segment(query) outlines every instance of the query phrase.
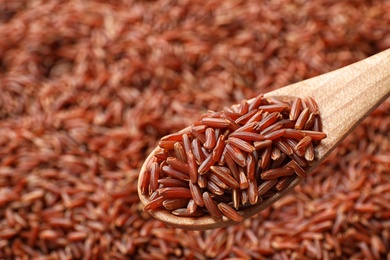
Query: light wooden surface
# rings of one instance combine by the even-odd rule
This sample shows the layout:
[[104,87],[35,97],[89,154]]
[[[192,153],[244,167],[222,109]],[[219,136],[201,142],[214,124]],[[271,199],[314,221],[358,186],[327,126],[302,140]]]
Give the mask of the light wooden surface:
[[[323,131],[327,134],[327,138],[321,141],[320,145],[316,147],[316,155],[318,159],[315,164],[308,169],[309,173],[327,157],[332,150],[371,112],[385,100],[390,94],[390,49],[380,53],[346,67],[297,83],[284,87],[268,93],[264,96],[286,96],[299,97],[312,96],[318,104],[323,125]],[[236,223],[224,217],[223,221],[218,222],[208,216],[197,218],[188,218],[178,217],[165,210],[148,211],[156,218],[170,225],[184,229],[199,230],[205,230],[233,225]],[[252,216],[271,205],[286,194],[302,181],[300,178],[296,178],[288,188],[263,201],[258,204],[242,210],[239,212],[246,218]],[[138,184],[138,190],[141,202],[145,205],[148,201],[147,198],[140,193],[140,187]],[[146,162],[154,156],[150,155],[141,169],[140,176],[144,173]]]

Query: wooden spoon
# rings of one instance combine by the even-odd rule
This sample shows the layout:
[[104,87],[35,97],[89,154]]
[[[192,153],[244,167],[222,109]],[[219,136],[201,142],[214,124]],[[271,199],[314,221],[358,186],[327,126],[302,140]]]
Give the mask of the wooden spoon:
[[[309,173],[325,159],[330,153],[358,124],[387,98],[390,96],[390,49],[353,64],[331,72],[300,82],[287,86],[265,94],[265,97],[282,97],[286,96],[295,97],[299,97],[312,96],[317,102],[322,120],[323,126],[323,132],[327,133],[327,138],[323,140],[316,148],[317,159],[315,163],[305,170]],[[175,227],[193,230],[204,230],[229,226],[237,223],[224,217],[222,221],[218,222],[208,215],[196,218],[176,216],[164,209],[149,211],[155,218]],[[269,198],[264,200],[257,204],[243,209],[239,211],[245,219],[250,217],[258,213],[271,205],[285,195],[301,182],[302,178],[297,177],[287,188]],[[148,203],[148,198],[141,194],[139,182],[138,185],[138,192],[141,201],[144,205]],[[153,151],[146,160],[140,172],[140,178],[143,176],[147,162],[153,158]]]

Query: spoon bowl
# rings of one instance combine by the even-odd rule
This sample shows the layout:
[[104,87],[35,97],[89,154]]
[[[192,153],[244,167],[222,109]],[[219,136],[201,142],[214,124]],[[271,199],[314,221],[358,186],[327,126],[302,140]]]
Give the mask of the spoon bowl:
[[[352,130],[390,95],[390,49],[353,64],[331,72],[269,92],[263,97],[300,97],[311,96],[316,100],[321,116],[323,131],[328,136],[315,148],[316,158],[313,164],[304,169],[309,175]],[[200,217],[181,217],[173,215],[170,211],[164,209],[148,210],[151,215],[169,225],[180,228],[192,230],[205,230],[229,226],[238,223],[223,217],[223,221],[217,221],[208,215]],[[268,198],[258,203],[238,210],[245,220],[270,206],[297,186],[303,179],[297,176],[287,187]],[[143,177],[146,167],[154,155],[154,150],[148,157],[141,169],[139,179]],[[142,194],[140,185],[138,181],[138,191],[141,202],[144,206],[149,202],[148,197]]]

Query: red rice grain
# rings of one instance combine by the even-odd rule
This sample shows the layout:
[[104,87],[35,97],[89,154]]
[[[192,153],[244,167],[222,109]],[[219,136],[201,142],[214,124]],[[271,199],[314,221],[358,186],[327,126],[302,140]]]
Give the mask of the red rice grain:
[[179,208],[182,208],[188,205],[189,201],[181,198],[177,199],[166,199],[163,203],[163,207],[168,210],[172,211]]
[[208,180],[206,187],[209,192],[216,195],[222,195],[224,194],[224,190],[220,188],[220,187],[210,180]]
[[265,180],[269,180],[277,178],[284,176],[289,176],[293,174],[294,172],[295,171],[291,168],[287,167],[280,167],[282,168],[270,169],[261,173],[261,179]]
[[159,184],[158,181],[160,177],[160,168],[157,162],[153,162],[151,166],[150,175],[150,191],[153,192],[158,189]]
[[7,229],[5,229],[0,232],[0,238],[3,239],[10,239],[15,236],[18,232],[19,231],[9,228]]
[[181,171],[176,170],[172,167],[168,166],[163,166],[162,169],[163,172],[173,178],[186,181],[187,180],[189,180],[189,176],[185,173]]
[[196,204],[202,207],[204,206],[204,203],[200,187],[196,184],[193,184],[192,181],[189,185],[192,198]]
[[201,174],[198,178],[198,183],[197,183],[200,188],[205,188],[207,185],[207,179],[204,174],[203,177]]
[[206,149],[210,149],[214,148],[216,142],[216,138],[214,129],[212,128],[207,128],[205,134],[206,141],[204,145],[204,146]]
[[172,210],[172,214],[177,215],[175,216],[188,217],[199,217],[203,215],[204,214],[202,210],[197,208],[194,212],[190,212],[186,209],[188,208],[180,208],[182,209],[177,209],[173,211]]
[[232,145],[228,144],[226,146],[226,154],[228,154],[239,166],[244,167],[246,166],[246,161],[245,156],[242,151],[238,148]]
[[247,178],[245,174],[245,172],[241,171],[240,172],[240,176],[239,185],[240,189],[245,189],[247,188],[249,184]]
[[[243,115],[238,112],[257,110],[259,106],[278,103],[259,94],[345,66],[390,47],[390,0],[376,1],[288,1],[110,1],[74,1],[0,1],[0,235],[0,259],[301,259],[390,259],[390,210],[386,202],[390,201],[389,100],[369,115],[301,185],[282,199],[256,216],[228,228],[204,231],[187,231],[167,226],[143,211],[137,195],[137,182],[139,170],[145,159],[163,136],[176,132],[164,141],[170,141],[168,148],[180,141],[187,155],[191,147],[192,131],[177,132],[199,119],[200,111],[224,111],[221,117],[229,121],[230,136],[239,128],[245,133],[255,133],[255,126],[267,117],[267,112],[255,113],[246,126],[231,123]],[[257,148],[255,177],[275,163],[271,154],[262,161],[263,149]],[[160,170],[159,187],[189,187],[189,181],[170,179]],[[224,191],[233,202],[228,205],[238,211],[241,206],[241,192],[240,188]],[[159,149],[155,155],[158,163],[176,155],[166,149]],[[305,136],[288,128],[281,139],[294,138],[297,142]],[[198,206],[195,213],[191,214],[184,208],[176,210],[179,214],[200,215],[207,213]],[[57,239],[40,239],[40,233],[56,231]],[[240,108],[227,106],[251,97],[257,97]],[[312,131],[322,132],[320,118],[315,116]],[[239,175],[229,164],[229,156],[224,156],[225,163],[236,180]],[[309,231],[310,227],[330,220],[319,232]],[[312,105],[306,98],[301,110],[306,107],[313,113]],[[271,196],[275,191],[274,185],[260,197]],[[224,153],[225,139],[214,152]],[[194,127],[206,137],[206,126]],[[226,132],[217,130],[216,140]],[[258,181],[258,190],[268,181]],[[289,119],[290,112],[284,111],[282,116]],[[151,198],[160,198],[154,191]],[[59,225],[58,218],[67,225]],[[250,142],[256,141],[234,136]]]
[[216,185],[225,190],[228,190],[229,188],[230,187],[223,182],[214,174],[209,173],[207,176],[207,179],[215,183]]
[[296,121],[301,112],[302,106],[302,102],[301,98],[298,97],[293,101],[289,115],[289,119],[293,121]]
[[254,205],[254,204],[258,203],[258,188],[256,179],[254,179],[249,181],[249,185],[247,191],[248,196],[250,204]]
[[166,187],[158,190],[158,194],[163,197],[166,198],[184,198],[182,199],[188,198],[192,198],[190,190],[188,188],[178,187]]
[[277,112],[273,112],[264,118],[259,122],[256,125],[255,129],[260,132],[261,131],[263,131],[274,124],[281,115],[281,114]]
[[241,116],[235,120],[235,123],[239,125],[247,124],[248,120],[258,112],[258,109],[245,113],[238,113],[243,116]]
[[295,129],[299,130],[304,129],[304,127],[309,117],[310,112],[309,108],[305,108],[299,115],[296,121],[295,125]]
[[193,199],[192,199],[188,202],[187,206],[187,210],[190,214],[194,214],[196,212],[197,208],[198,205],[195,203]]
[[232,220],[236,222],[240,222],[243,221],[243,217],[237,213],[234,209],[229,206],[228,204],[222,202],[218,204],[218,207],[222,214]]
[[223,119],[215,118],[202,118],[202,123],[210,127],[217,128],[225,128],[229,126],[230,124],[231,123],[227,120],[222,118]]
[[203,198],[205,206],[207,209],[209,213],[214,219],[218,221],[222,220],[222,215],[216,204],[212,198],[210,196],[208,192],[204,192],[203,194]]
[[230,188],[238,188],[239,186],[239,185],[238,181],[233,178],[229,169],[225,167],[217,166],[211,166],[211,172],[215,175],[224,183]]
[[267,169],[270,164],[271,160],[272,150],[272,146],[267,146],[262,152],[262,154],[260,156],[261,159],[260,164],[260,168],[263,170]]
[[176,142],[174,145],[175,157],[179,160],[184,163],[187,161],[186,154],[186,153],[181,143],[180,142]]
[[243,151],[250,153],[254,151],[255,149],[254,147],[247,142],[241,139],[233,137],[229,137],[227,141],[227,143],[231,144],[236,147]]
[[188,182],[177,179],[170,178],[166,178],[164,179],[159,179],[158,182],[160,184],[163,186],[168,187],[186,187]]
[[272,145],[272,140],[263,140],[265,141],[260,141],[254,142],[254,146],[256,150],[260,150],[264,148]]

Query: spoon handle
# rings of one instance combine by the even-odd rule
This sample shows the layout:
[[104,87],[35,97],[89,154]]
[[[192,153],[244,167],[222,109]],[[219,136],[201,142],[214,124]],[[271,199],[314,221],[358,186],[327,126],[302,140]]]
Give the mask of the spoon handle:
[[323,131],[329,136],[321,142],[321,146],[318,147],[318,164],[334,149],[365,117],[383,102],[386,98],[390,96],[390,49],[348,66],[308,80],[268,93],[269,96],[282,95],[300,96],[311,95],[316,101],[320,110],[323,126]]
[[[321,116],[323,128],[323,132],[327,133],[327,138],[323,139],[320,145],[316,147],[317,153],[317,159],[315,163],[305,170],[309,173],[324,160],[333,149],[371,112],[390,96],[390,49],[380,53],[346,67],[297,83],[284,87],[268,93],[264,96],[293,96],[298,97],[311,96],[316,100]],[[302,178],[297,178],[283,190],[272,197],[250,208],[244,212],[244,218],[248,218],[271,205],[289,192],[302,181]]]

